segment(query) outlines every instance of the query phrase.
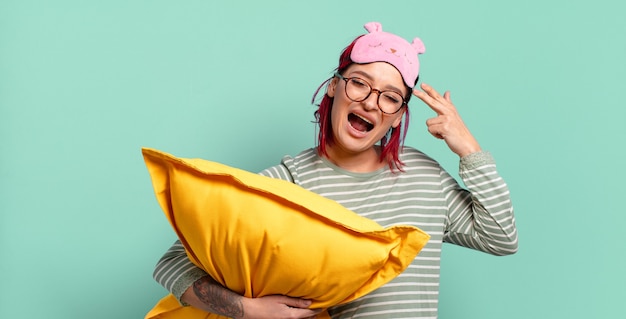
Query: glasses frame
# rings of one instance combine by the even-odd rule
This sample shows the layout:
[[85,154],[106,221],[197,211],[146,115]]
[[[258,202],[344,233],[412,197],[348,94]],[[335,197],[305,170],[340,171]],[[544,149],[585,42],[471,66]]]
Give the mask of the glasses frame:
[[[347,97],[351,100],[355,102],[361,102],[366,100],[373,92],[377,92],[377,106],[379,110],[385,114],[389,114],[390,115],[398,113],[404,107],[408,104],[407,103],[403,95],[397,91],[387,90],[381,90],[373,88],[371,84],[367,81],[359,77],[345,77],[338,72],[334,72],[334,76],[344,81],[345,83],[344,87],[344,91]],[[384,111],[381,107],[379,102],[380,96],[385,92],[392,92],[398,94],[402,100],[402,102],[397,110],[391,113]],[[368,85],[371,91],[362,99],[358,100],[353,98],[348,95],[347,90],[348,81],[352,79],[358,79]]]

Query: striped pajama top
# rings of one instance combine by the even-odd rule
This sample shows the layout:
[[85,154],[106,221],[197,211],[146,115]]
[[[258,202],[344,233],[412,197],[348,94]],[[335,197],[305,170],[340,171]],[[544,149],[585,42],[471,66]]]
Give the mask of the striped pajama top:
[[[318,155],[315,148],[306,150],[294,157],[285,156],[280,164],[262,171],[262,175],[290,181],[318,194],[336,201],[347,208],[384,226],[403,224],[416,226],[432,236],[427,244],[407,269],[395,279],[367,295],[349,303],[329,309],[332,318],[437,318],[441,248],[443,241],[496,255],[506,255],[515,253],[517,249],[517,234],[512,206],[507,185],[497,172],[494,161],[489,153],[483,152],[474,153],[462,158],[459,167],[459,174],[466,188],[462,188],[438,163],[423,153],[413,148],[405,147],[399,159],[405,164],[402,172],[392,172],[388,167],[369,173],[353,173],[340,168]],[[154,279],[179,298],[194,281],[207,274],[189,261],[181,244],[177,241],[158,262],[154,272]]]

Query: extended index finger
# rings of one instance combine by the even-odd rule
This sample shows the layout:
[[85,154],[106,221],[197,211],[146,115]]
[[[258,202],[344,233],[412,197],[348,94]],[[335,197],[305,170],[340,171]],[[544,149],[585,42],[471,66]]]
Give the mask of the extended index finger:
[[416,89],[413,90],[413,94],[422,100],[426,104],[434,111],[439,115],[443,114],[445,110],[441,101],[445,101],[445,98],[440,95],[436,90],[427,84],[423,83],[421,87],[423,91]]

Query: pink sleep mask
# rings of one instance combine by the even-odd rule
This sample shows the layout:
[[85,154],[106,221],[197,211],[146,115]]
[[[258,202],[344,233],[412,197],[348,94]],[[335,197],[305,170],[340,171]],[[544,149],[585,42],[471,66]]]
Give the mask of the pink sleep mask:
[[400,73],[406,85],[411,88],[414,88],[419,72],[419,65],[418,54],[425,53],[425,47],[422,41],[417,37],[410,43],[404,39],[394,34],[382,31],[382,25],[377,22],[368,22],[364,27],[369,33],[364,35],[357,39],[351,53],[352,62],[359,63],[386,62],[394,66]]

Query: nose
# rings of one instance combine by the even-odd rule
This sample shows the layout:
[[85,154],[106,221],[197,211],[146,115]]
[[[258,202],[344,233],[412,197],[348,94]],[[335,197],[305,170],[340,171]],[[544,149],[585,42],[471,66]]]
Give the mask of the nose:
[[372,89],[369,95],[363,102],[367,110],[373,110],[378,108],[378,99],[380,92],[380,91],[376,89]]

